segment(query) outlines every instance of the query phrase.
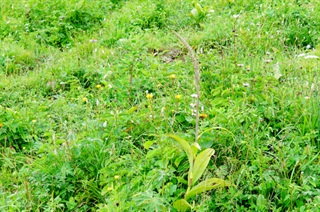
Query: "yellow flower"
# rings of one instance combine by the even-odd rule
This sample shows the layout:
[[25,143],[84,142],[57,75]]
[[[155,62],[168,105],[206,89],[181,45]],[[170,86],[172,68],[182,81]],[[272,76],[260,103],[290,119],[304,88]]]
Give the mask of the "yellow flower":
[[96,86],[97,89],[101,89],[103,87],[99,84],[97,85]]
[[208,117],[208,115],[206,114],[199,114],[199,118],[204,119]]
[[83,102],[87,102],[89,100],[85,97],[83,98],[82,99]]
[[1,128],[5,125],[3,123],[0,123],[0,128]]
[[32,123],[36,123],[38,121],[36,120],[32,120]]
[[146,98],[151,99],[153,98],[153,94],[152,93],[148,93],[147,95],[146,93]]
[[116,178],[116,180],[120,178],[120,176],[119,175],[115,175],[114,178],[115,180]]
[[182,95],[177,95],[176,94],[175,99],[180,100],[182,97]]
[[168,77],[171,79],[175,79],[176,75],[174,74],[172,74]]

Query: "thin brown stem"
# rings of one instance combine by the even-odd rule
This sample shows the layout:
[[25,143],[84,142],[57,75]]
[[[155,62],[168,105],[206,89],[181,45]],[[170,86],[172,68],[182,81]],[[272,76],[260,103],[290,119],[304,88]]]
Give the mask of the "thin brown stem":
[[195,137],[195,141],[197,144],[198,140],[199,120],[199,113],[200,95],[200,79],[199,64],[198,59],[197,59],[194,51],[192,48],[184,38],[179,34],[173,30],[172,31],[185,46],[188,50],[189,54],[190,53],[193,64],[194,70],[194,78],[196,90],[196,118]]

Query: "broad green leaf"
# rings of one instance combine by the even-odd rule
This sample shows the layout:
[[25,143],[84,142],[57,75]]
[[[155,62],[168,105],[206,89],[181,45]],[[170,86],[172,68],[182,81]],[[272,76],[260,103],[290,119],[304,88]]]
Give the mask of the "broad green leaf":
[[198,143],[192,143],[194,144],[190,144],[192,145],[190,146],[192,150],[194,156],[196,156],[199,150],[201,150],[201,148]]
[[[38,154],[50,151],[50,145],[48,143],[44,143],[44,144],[40,146],[39,150],[37,152]],[[1,136],[0,138],[1,140]]]
[[195,3],[195,7],[196,9],[199,14],[203,14],[204,12],[203,8],[202,7],[199,3]]
[[187,193],[185,198],[186,200],[196,195],[206,191],[218,188],[221,188],[233,185],[228,181],[222,180],[224,179],[216,178],[210,178],[200,183],[194,187]]
[[146,156],[147,159],[149,159],[161,154],[162,152],[160,148],[152,150],[149,150]]
[[154,143],[154,141],[146,141],[143,145],[145,149],[149,149]]
[[180,199],[178,200],[173,203],[173,207],[179,211],[180,212],[182,212],[187,211],[191,209],[191,205],[184,199]]
[[198,12],[195,8],[193,9],[192,9],[189,15],[190,17],[196,20],[197,20],[199,16]]
[[135,106],[131,108],[126,112],[129,114],[133,113],[134,112],[138,109],[138,106]]
[[190,169],[192,172],[193,168],[194,154],[192,150],[190,145],[189,145],[187,141],[180,137],[172,134],[168,134],[167,136],[173,139],[179,143],[182,147],[185,152],[186,152],[189,162],[190,166]]
[[261,194],[260,193],[257,199],[256,204],[259,210],[261,211],[265,211],[267,206],[268,202],[265,197]]
[[201,150],[201,146],[196,142],[194,142],[191,146],[191,147],[195,147],[196,149],[196,151]]
[[59,145],[67,141],[63,139],[57,139],[55,142],[56,145]]
[[205,170],[206,169],[211,157],[214,153],[214,150],[211,148],[209,148],[203,151],[199,154],[197,156],[195,160],[194,166],[193,169],[193,174],[192,185],[194,185],[196,181],[200,178]]

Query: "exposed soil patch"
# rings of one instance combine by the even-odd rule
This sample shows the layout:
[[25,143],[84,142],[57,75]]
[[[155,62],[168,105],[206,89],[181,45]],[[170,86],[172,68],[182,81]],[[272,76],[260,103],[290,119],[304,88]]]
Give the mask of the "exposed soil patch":
[[170,63],[176,60],[184,60],[184,58],[187,53],[188,52],[180,49],[174,48],[173,49],[165,50],[160,50],[152,49],[148,51],[153,54],[154,57],[160,57],[162,62],[166,63]]

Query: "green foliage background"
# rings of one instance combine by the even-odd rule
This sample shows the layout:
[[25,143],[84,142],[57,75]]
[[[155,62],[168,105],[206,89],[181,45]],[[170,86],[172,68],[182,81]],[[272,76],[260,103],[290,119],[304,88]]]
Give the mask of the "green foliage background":
[[[213,148],[215,152],[202,179],[216,177],[228,180],[235,185],[225,189],[214,190],[191,198],[190,202],[194,211],[317,211],[320,206],[320,159],[319,155],[320,141],[320,76],[319,72],[320,4],[317,0],[300,1],[296,0],[283,0],[247,1],[237,0],[197,1],[202,7],[198,18],[190,14],[195,7],[193,1],[161,0],[60,1],[12,0],[2,0],[0,4],[0,130],[0,211],[175,211],[171,203],[184,196],[187,186],[188,158],[178,144],[164,136],[169,133],[178,135],[189,141],[193,141],[195,120],[192,111],[194,89],[192,63],[187,51],[170,30],[175,30],[187,40],[196,52],[201,66],[201,111],[200,132],[205,132],[199,141],[201,148]],[[232,133],[221,130],[207,130],[213,127],[223,127]],[[154,94],[152,99],[146,99],[146,92]]]

